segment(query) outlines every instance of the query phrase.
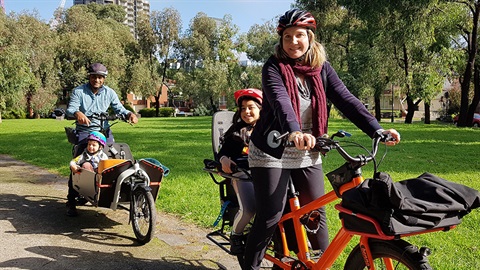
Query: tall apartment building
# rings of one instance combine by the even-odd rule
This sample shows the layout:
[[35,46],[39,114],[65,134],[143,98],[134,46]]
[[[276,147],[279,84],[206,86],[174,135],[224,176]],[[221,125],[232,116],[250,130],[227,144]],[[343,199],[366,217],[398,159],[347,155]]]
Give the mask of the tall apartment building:
[[81,4],[97,3],[98,4],[114,4],[119,5],[123,7],[126,13],[126,15],[124,23],[129,26],[130,30],[136,39],[137,37],[137,33],[136,29],[137,21],[141,14],[150,14],[150,4],[148,0],[74,0],[74,5]]

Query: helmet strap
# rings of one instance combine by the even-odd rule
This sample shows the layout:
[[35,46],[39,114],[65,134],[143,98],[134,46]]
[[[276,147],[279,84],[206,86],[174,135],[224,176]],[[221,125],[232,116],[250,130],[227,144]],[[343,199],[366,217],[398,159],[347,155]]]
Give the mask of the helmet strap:
[[303,62],[305,60],[306,56],[306,54],[310,48],[303,54],[303,55],[298,58],[294,59],[296,62]]
[[87,141],[89,141],[92,140],[97,142],[99,146],[98,150],[93,153],[90,154],[95,155],[98,153],[103,150],[104,147],[99,141],[91,139]]
[[96,152],[92,153],[92,155],[96,155],[97,154],[103,150],[103,146],[100,144],[99,143],[99,148]]

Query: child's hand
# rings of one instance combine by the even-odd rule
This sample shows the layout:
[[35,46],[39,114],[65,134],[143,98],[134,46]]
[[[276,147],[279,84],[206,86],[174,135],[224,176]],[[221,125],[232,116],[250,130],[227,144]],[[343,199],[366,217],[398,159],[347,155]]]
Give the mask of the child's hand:
[[71,170],[73,173],[74,174],[78,173],[76,172],[80,173],[81,171],[81,167],[79,166],[71,166]]
[[236,163],[231,160],[231,159],[226,156],[222,156],[220,159],[220,163],[222,164],[222,171],[224,171],[226,173],[232,173],[231,166],[233,165],[231,164],[236,165]]

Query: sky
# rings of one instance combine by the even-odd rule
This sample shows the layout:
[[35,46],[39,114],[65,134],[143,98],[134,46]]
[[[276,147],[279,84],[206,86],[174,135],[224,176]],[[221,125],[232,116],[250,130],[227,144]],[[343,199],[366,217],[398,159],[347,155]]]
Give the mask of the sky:
[[[255,24],[262,24],[284,13],[289,9],[294,0],[150,0],[150,7],[151,11],[161,11],[165,8],[172,7],[178,10],[182,18],[183,30],[187,28],[192,18],[199,12],[204,12],[208,17],[222,18],[227,14],[231,15],[233,24],[237,25],[240,29],[240,33],[246,33]],[[60,4],[61,0],[4,0],[5,8],[7,15],[11,12],[19,13],[25,11],[30,12],[37,11],[41,19],[47,22],[52,18],[54,12]],[[65,8],[70,8],[73,4],[73,0],[66,0]]]

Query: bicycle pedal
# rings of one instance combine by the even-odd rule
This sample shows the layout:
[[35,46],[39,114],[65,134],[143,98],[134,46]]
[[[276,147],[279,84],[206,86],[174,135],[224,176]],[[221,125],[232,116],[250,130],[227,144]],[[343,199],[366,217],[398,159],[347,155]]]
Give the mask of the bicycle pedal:
[[291,263],[295,261],[295,259],[291,257],[284,257],[279,260],[282,261],[284,263]]
[[318,261],[321,257],[323,254],[324,253],[320,250],[315,250],[310,252],[310,259],[316,261]]

